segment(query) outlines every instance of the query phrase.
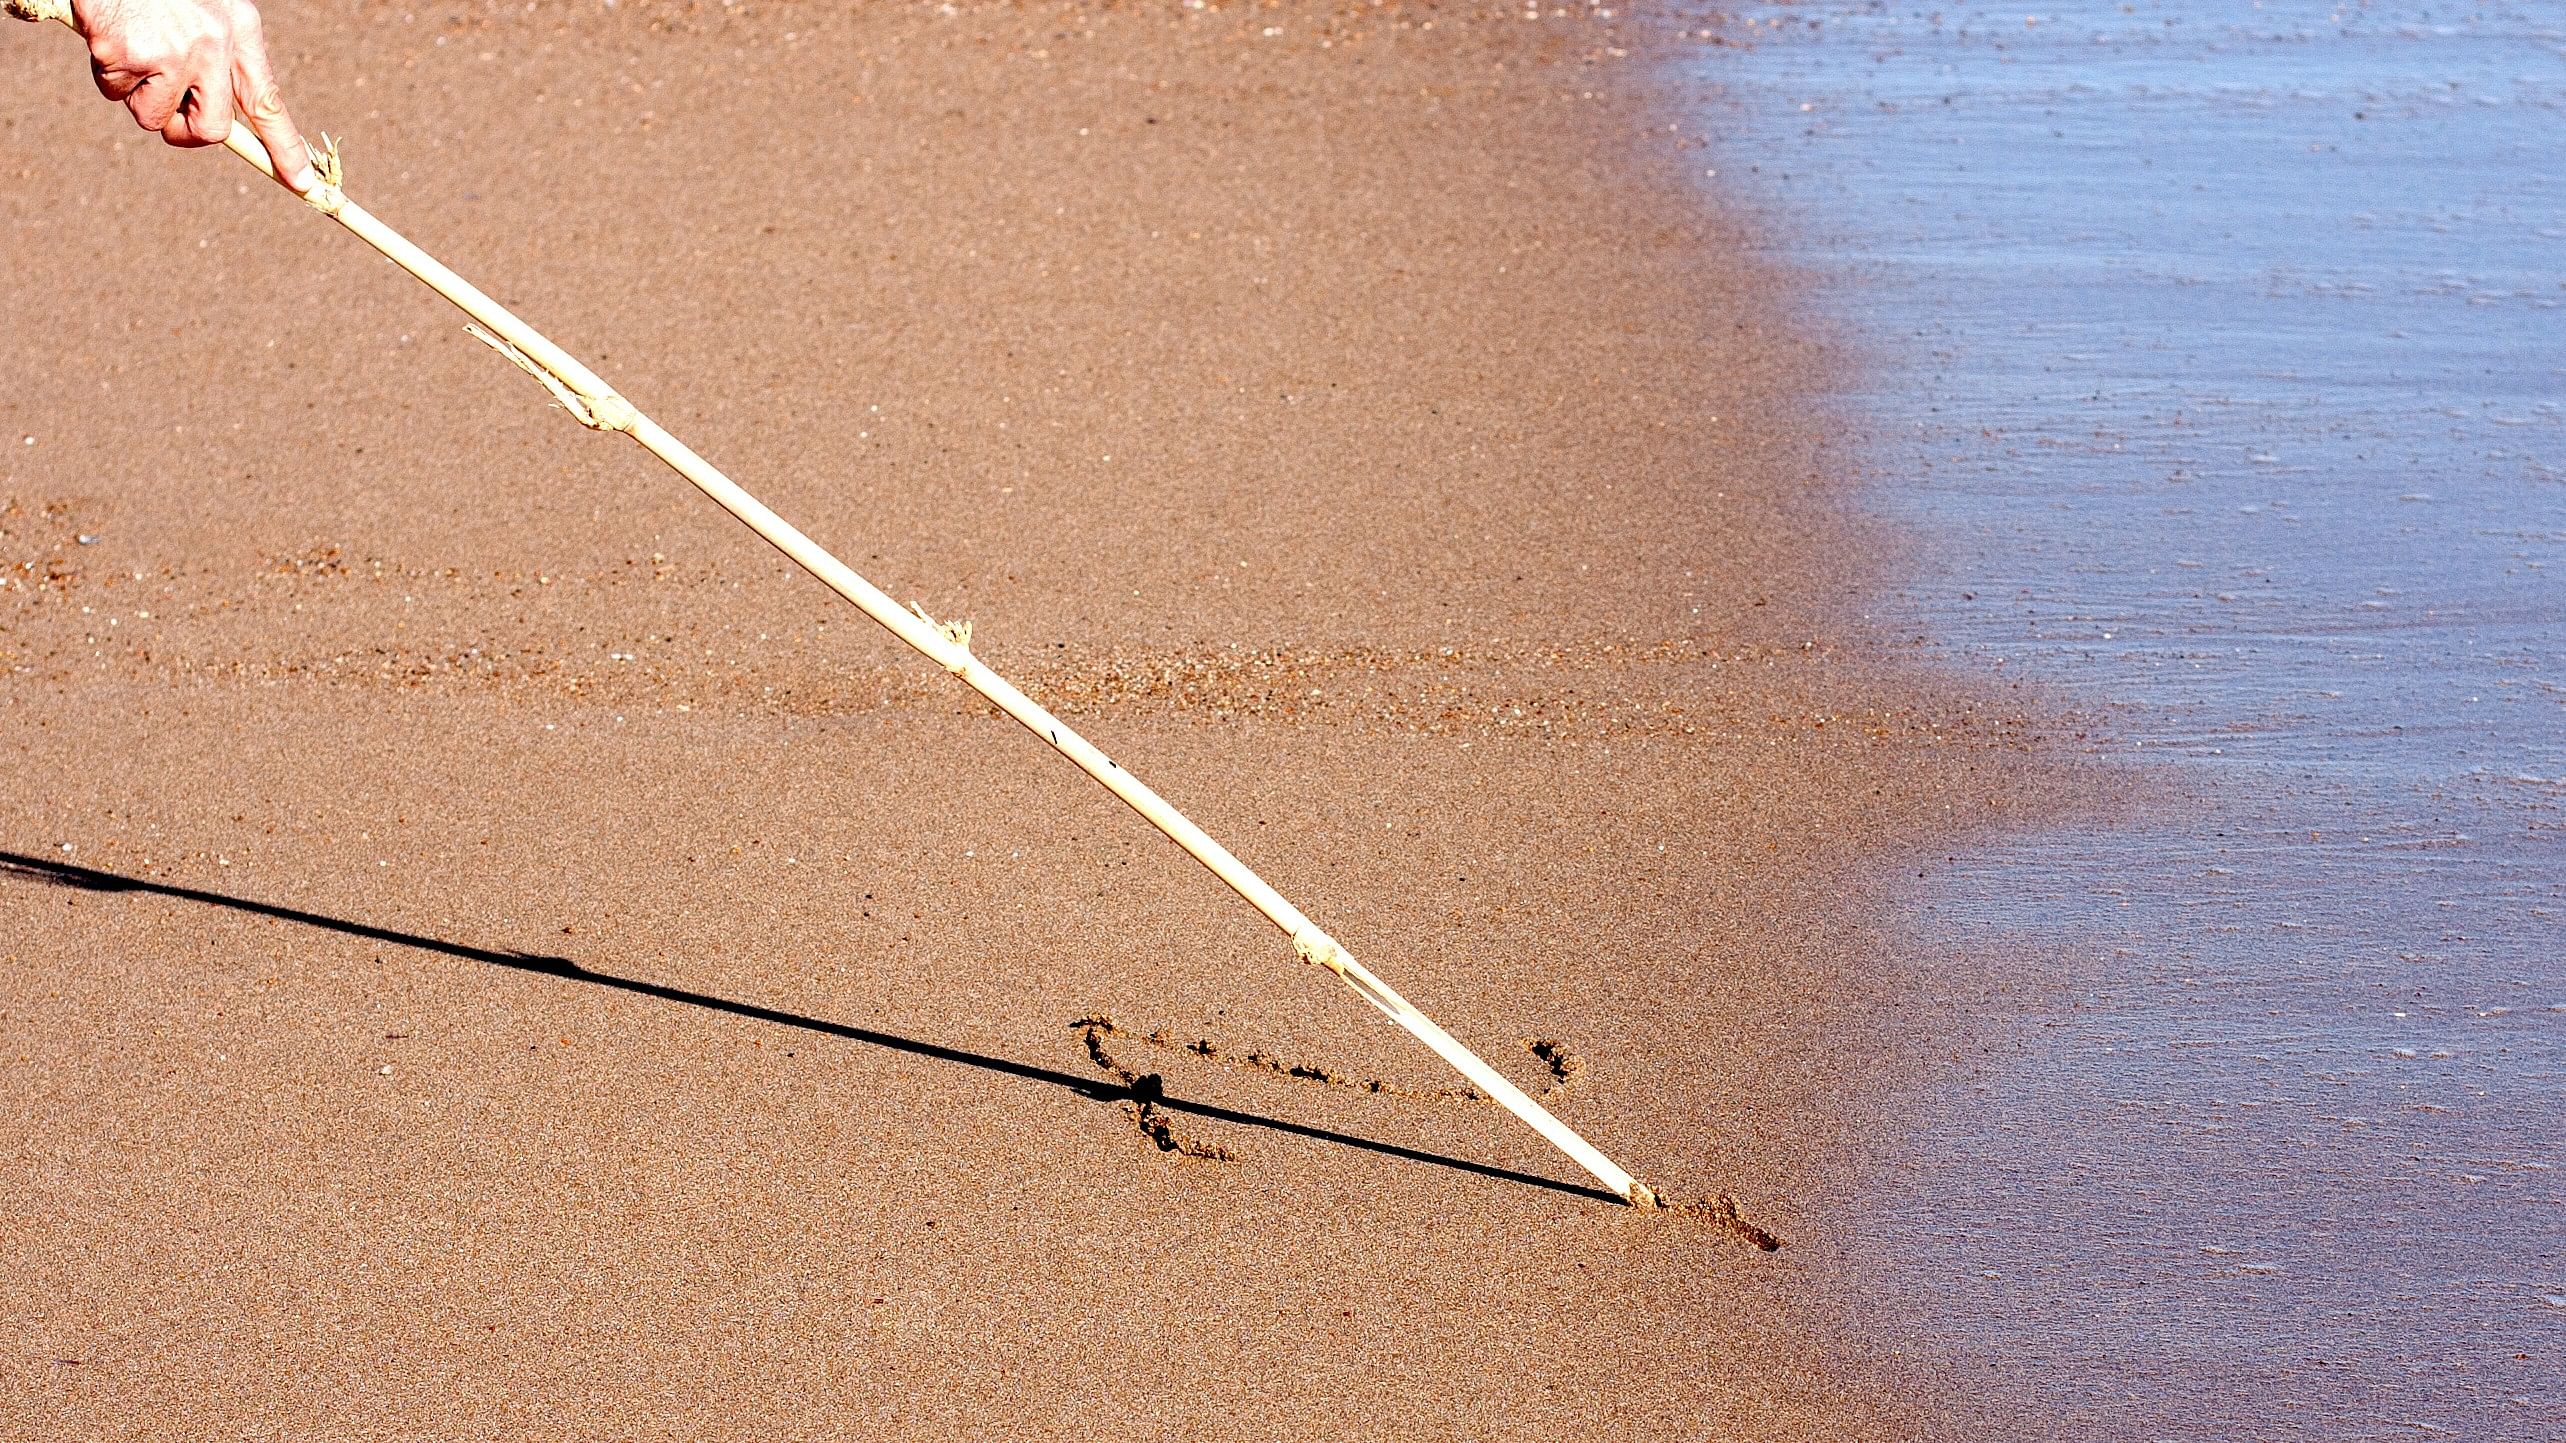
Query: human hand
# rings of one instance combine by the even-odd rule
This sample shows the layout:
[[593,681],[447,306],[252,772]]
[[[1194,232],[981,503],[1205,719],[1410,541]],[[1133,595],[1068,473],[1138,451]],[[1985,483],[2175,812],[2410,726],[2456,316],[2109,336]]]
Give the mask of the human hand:
[[178,147],[222,144],[236,119],[247,125],[268,150],[278,179],[300,195],[319,184],[307,147],[287,114],[273,76],[258,10],[247,0],[73,0],[74,20],[89,44],[94,78],[102,95],[124,104],[139,125]]

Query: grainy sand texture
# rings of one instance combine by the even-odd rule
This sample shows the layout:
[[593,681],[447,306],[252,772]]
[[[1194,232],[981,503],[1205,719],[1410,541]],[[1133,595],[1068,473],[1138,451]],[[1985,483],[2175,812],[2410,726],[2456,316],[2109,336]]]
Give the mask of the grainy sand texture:
[[1190,812],[1426,1009],[1662,1191],[1734,1206],[1636,1216],[1348,994],[1155,833],[621,441],[580,432],[424,290],[221,154],[172,154],[91,95],[69,36],[12,28],[0,42],[0,203],[12,241],[0,305],[0,1435],[19,1439],[273,1437],[1909,1438],[2039,1426],[1864,1305],[1866,1268],[1828,1208],[1911,1098],[1965,1074],[2002,971],[1901,951],[1886,920],[1912,858],[2067,797],[2024,697],[1968,692],[1901,662],[1915,639],[1863,617],[1896,540],[1852,513],[1843,423],[1806,399],[1832,356],[1721,211],[1651,69],[1661,21],[1477,6],[277,6],[269,14],[300,118],[346,138],[351,192],[593,364],[626,394],[892,593],[976,622],[975,648]]

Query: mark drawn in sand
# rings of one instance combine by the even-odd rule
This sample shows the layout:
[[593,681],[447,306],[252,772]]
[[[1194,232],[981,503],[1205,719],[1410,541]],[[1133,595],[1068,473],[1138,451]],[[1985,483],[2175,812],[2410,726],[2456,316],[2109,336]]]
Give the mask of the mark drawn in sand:
[[[1123,1028],[1101,1013],[1072,1023],[1072,1030],[1083,1033],[1091,1059],[1101,1068],[1119,1076],[1129,1071],[1108,1057],[1103,1043],[1122,1038],[1160,1051],[1181,1053],[1237,1070],[1259,1071],[1296,1080],[1365,1093],[1433,1103],[1494,1103],[1494,1099],[1472,1087],[1413,1088],[1379,1079],[1350,1077],[1320,1065],[1283,1060],[1261,1050],[1237,1051],[1203,1038],[1182,1042],[1162,1028],[1143,1035]],[[1569,1095],[1587,1067],[1583,1060],[1554,1038],[1525,1039],[1523,1046],[1550,1071],[1550,1080],[1536,1097],[1547,1106]]]
[[[1161,1028],[1142,1035],[1120,1026],[1100,1013],[1071,1024],[1081,1036],[1090,1061],[1131,1091],[1123,1110],[1141,1135],[1163,1152],[1223,1162],[1242,1160],[1233,1148],[1180,1133],[1166,1110],[1164,1082],[1156,1072],[1141,1072],[1116,1056],[1107,1044],[1118,1041],[1199,1058],[1237,1070],[1255,1071],[1365,1094],[1438,1104],[1461,1103],[1495,1104],[1493,1099],[1472,1087],[1410,1088],[1377,1079],[1350,1077],[1320,1065],[1288,1061],[1259,1050],[1241,1052],[1204,1039],[1181,1041]],[[1649,1210],[1703,1221],[1713,1229],[1765,1252],[1777,1251],[1783,1244],[1776,1235],[1748,1220],[1734,1196],[1719,1194],[1696,1201],[1677,1201],[1658,1196]],[[1534,1038],[1522,1045],[1550,1071],[1550,1081],[1537,1096],[1546,1106],[1570,1094],[1586,1071],[1585,1061],[1556,1039]]]
[[1656,1197],[1654,1210],[1702,1220],[1714,1229],[1765,1252],[1777,1251],[1784,1245],[1780,1237],[1745,1218],[1735,1197],[1724,1193],[1689,1202]]
[[[1374,1078],[1354,1078],[1317,1064],[1286,1061],[1261,1050],[1239,1051],[1202,1038],[1182,1042],[1161,1028],[1143,1035],[1121,1027],[1106,1015],[1084,1017],[1070,1026],[1082,1036],[1091,1063],[1132,1090],[1133,1098],[1124,1108],[1141,1132],[1163,1151],[1220,1161],[1240,1160],[1228,1146],[1191,1139],[1175,1130],[1160,1104],[1165,1094],[1162,1080],[1156,1072],[1143,1072],[1117,1059],[1107,1043],[1119,1041],[1205,1060],[1230,1069],[1258,1072],[1361,1093],[1431,1103],[1494,1103],[1494,1099],[1472,1087],[1412,1088]],[[1583,1061],[1554,1039],[1529,1039],[1524,1045],[1551,1070],[1552,1080],[1540,1095],[1545,1104],[1564,1096],[1584,1068]]]
[[1141,1133],[1162,1151],[1216,1161],[1237,1162],[1237,1154],[1224,1145],[1195,1141],[1178,1132],[1161,1105],[1165,1089],[1157,1073],[1140,1073],[1121,1064],[1106,1048],[1105,1039],[1117,1031],[1108,1018],[1092,1017],[1074,1025],[1082,1030],[1089,1058],[1097,1067],[1117,1079],[1131,1094],[1122,1107]]

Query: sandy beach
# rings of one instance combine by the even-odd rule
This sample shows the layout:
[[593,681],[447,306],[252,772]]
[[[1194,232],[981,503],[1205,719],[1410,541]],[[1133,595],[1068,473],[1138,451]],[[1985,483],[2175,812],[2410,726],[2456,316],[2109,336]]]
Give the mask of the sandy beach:
[[[270,9],[298,118],[345,139],[349,191],[585,358],[651,413],[893,594],[975,622],[974,647],[1194,815],[1425,1008],[1662,1191],[1733,1198],[1748,1230],[1621,1209],[1322,973],[1124,809],[623,443],[579,431],[429,294],[222,155],[170,153],[91,95],[68,36],[13,26],[0,46],[11,266],[0,371],[0,1432],[12,1437],[1561,1437],[1909,1438],[2039,1434],[2038,1408],[1860,1305],[1867,1260],[1827,1220],[1906,1108],[1969,1074],[2029,965],[1888,945],[1888,909],[1961,840],[2087,805],[2066,708],[1916,664],[1917,637],[1867,610],[1902,539],[1860,515],[1844,419],[1813,398],[1848,360],[1696,179],[1705,144],[1659,67],[1678,33],[1600,11],[1528,25],[1506,6],[424,9]],[[1099,1055],[1164,1087],[1165,1151]]]

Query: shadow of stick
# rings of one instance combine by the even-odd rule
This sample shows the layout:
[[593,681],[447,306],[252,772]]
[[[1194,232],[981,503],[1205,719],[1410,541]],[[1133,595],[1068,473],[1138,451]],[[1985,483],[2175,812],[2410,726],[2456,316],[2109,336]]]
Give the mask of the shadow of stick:
[[[212,907],[512,970],[567,980],[799,1030],[1055,1088],[1114,1107],[1143,1101],[1132,1086],[661,984],[593,970],[564,957],[483,948],[205,890],[132,877],[0,849],[0,876],[99,893],[150,895]],[[1472,1176],[1622,1206],[1622,1199],[1595,1188],[1155,1092],[1147,1101],[1165,1110],[1465,1173]]]

